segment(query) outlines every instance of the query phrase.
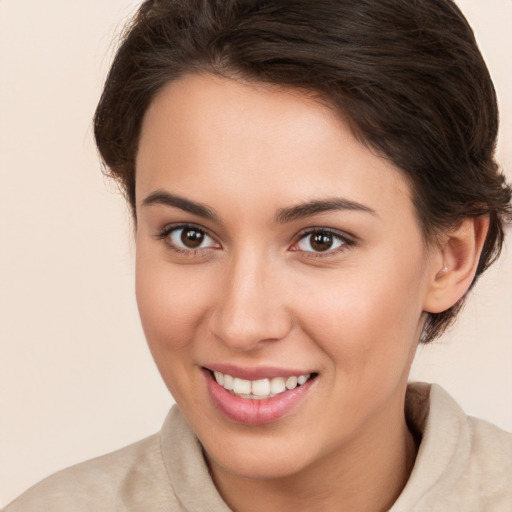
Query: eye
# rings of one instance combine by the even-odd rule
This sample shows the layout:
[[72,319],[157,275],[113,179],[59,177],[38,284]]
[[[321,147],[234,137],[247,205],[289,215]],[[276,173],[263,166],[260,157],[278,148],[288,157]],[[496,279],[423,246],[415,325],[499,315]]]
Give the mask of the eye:
[[184,252],[189,251],[194,251],[202,249],[214,248],[218,248],[219,244],[202,229],[197,226],[191,225],[169,227],[165,232],[160,235],[160,238],[164,238],[173,249]]
[[332,231],[324,229],[318,229],[302,234],[302,235],[296,245],[296,250],[307,252],[322,253],[328,253],[333,252],[342,247],[350,243],[347,239],[345,239],[342,235]]

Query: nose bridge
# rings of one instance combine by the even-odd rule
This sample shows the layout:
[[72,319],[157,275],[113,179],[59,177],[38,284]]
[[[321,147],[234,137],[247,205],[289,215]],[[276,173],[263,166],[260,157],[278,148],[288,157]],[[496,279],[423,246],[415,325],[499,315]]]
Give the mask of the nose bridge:
[[256,249],[248,248],[232,257],[222,287],[219,291],[217,304],[212,316],[212,329],[214,334],[233,349],[240,350],[251,350],[255,348],[263,341],[277,340],[285,336],[291,328],[291,324],[288,312],[281,295],[276,286],[276,268],[269,260],[269,256]]

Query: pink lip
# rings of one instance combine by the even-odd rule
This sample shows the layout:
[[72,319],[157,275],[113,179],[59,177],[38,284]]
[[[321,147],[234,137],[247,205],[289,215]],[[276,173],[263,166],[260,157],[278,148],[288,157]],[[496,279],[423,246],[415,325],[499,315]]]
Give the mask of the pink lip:
[[[283,417],[300,404],[307,394],[316,379],[309,379],[306,383],[291,390],[286,391],[268,399],[245,399],[237,396],[226,390],[215,381],[210,371],[204,369],[203,373],[208,391],[213,403],[217,408],[227,419],[240,424],[255,426],[270,423],[278,420]],[[258,378],[269,378],[267,377],[261,377],[261,373],[258,371]],[[236,376],[241,375],[240,372],[234,372]],[[274,371],[273,376],[277,376]],[[224,372],[232,375],[232,373]],[[301,375],[296,373],[294,375]]]
[[305,375],[309,373],[313,373],[312,371],[308,371],[273,367],[243,367],[226,364],[217,364],[209,365],[207,364],[203,366],[211,371],[215,371],[235,377],[250,380],[256,380],[268,378],[269,379],[276,377],[285,377]]

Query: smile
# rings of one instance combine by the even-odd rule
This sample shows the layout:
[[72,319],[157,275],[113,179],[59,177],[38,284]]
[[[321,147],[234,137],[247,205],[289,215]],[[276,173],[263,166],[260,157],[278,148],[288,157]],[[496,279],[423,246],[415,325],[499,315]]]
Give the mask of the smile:
[[216,382],[226,390],[241,398],[250,399],[265,399],[274,397],[288,390],[292,390],[306,383],[312,374],[284,377],[275,377],[271,379],[248,380],[236,377],[216,371],[213,371]]
[[287,369],[265,368],[254,369],[231,367],[231,365],[215,365],[214,368],[203,367],[203,374],[207,390],[213,405],[229,421],[241,424],[256,426],[277,421],[291,413],[304,402],[317,382],[318,373],[312,372],[306,373],[294,372]]

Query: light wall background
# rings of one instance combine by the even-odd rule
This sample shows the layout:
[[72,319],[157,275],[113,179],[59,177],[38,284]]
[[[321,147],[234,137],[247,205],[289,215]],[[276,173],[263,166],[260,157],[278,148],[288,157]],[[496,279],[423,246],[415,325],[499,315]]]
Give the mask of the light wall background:
[[[139,2],[124,0],[0,0],[0,508],[36,481],[61,468],[129,444],[158,430],[172,401],[157,372],[143,338],[134,297],[133,249],[128,211],[114,185],[103,179],[92,140],[91,119],[111,57],[113,37]],[[487,419],[512,431],[512,240],[508,249],[493,270],[479,284],[457,326],[440,343],[419,350],[412,378],[439,382],[456,397],[468,413]],[[498,90],[502,120],[499,160],[512,179],[512,68],[510,64],[512,0],[458,0],[474,28]]]

